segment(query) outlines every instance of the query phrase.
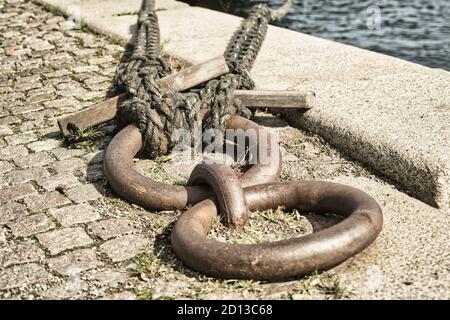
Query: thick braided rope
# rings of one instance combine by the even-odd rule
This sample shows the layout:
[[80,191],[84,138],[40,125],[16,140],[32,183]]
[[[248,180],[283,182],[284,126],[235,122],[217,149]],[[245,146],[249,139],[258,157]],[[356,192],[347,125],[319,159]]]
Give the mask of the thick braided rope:
[[124,124],[132,122],[137,123],[143,135],[143,154],[151,158],[165,154],[173,147],[175,142],[170,139],[175,130],[181,128],[189,130],[193,135],[196,128],[198,112],[202,109],[208,110],[202,129],[214,128],[224,131],[226,121],[231,114],[238,114],[248,118],[251,114],[247,108],[242,107],[234,97],[234,90],[239,89],[255,89],[249,73],[260,49],[273,13],[266,5],[257,5],[252,9],[248,18],[244,20],[239,28],[232,37],[224,55],[229,66],[231,72],[205,84],[200,92],[193,90],[183,94],[172,92],[162,92],[157,81],[170,73],[170,69],[161,57],[159,44],[160,38],[158,22],[154,7],[154,1],[149,0],[143,2],[138,21],[138,33],[134,50],[130,58],[119,66],[115,80],[117,88],[128,93],[129,99],[120,106],[118,119]]
[[260,4],[253,7],[247,19],[243,20],[240,27],[234,34],[229,43],[225,53],[225,57],[231,71],[241,77],[242,87],[250,90],[254,88],[254,84],[249,75],[249,73],[259,52],[267,32],[268,25],[271,19],[271,10],[265,5]]
[[227,63],[231,72],[223,76],[218,80],[213,80],[207,83],[206,87],[202,93],[206,104],[211,104],[209,111],[209,115],[205,121],[204,128],[216,128],[222,131],[225,130],[225,125],[226,121],[230,115],[236,113],[248,118],[251,114],[248,109],[240,105],[240,102],[234,99],[234,91],[237,89],[253,90],[256,86],[250,76],[250,71],[254,63],[259,52],[267,32],[268,25],[271,19],[271,11],[267,5],[256,5],[251,10],[248,17],[241,24],[230,40],[224,55]]
[[158,20],[155,10],[155,4],[154,0],[144,0],[139,14],[138,23],[138,31],[135,46],[132,54],[126,61],[121,63],[118,68],[115,79],[116,88],[127,93],[129,98],[123,103],[119,109],[118,119],[122,124],[133,122],[137,124],[143,134],[144,140],[144,147],[147,153],[156,146],[165,144],[164,138],[160,133],[163,127],[155,114],[154,109],[160,109],[162,102],[163,94],[158,83],[160,78],[170,74],[171,70],[167,64],[160,56],[160,36]]

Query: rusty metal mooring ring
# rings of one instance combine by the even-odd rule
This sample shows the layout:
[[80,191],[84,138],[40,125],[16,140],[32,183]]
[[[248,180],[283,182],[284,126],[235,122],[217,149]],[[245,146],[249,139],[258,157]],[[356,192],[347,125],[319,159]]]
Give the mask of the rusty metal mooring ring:
[[180,217],[173,229],[171,240],[172,247],[178,257],[188,266],[198,271],[214,277],[227,278],[266,280],[282,279],[332,267],[360,252],[373,242],[382,229],[383,219],[381,209],[373,198],[358,189],[330,182],[300,181],[296,182],[280,182],[251,186],[244,189],[246,202],[250,210],[263,210],[284,206],[288,209],[296,208],[304,212],[333,213],[347,217],[343,221],[331,227],[315,233],[292,239],[255,245],[225,243],[209,239],[207,235],[217,215],[217,208],[213,199],[207,199],[195,205]]
[[[112,140],[106,150],[104,160],[104,173],[113,190],[124,198],[149,210],[171,210],[184,209],[187,205],[196,203],[214,195],[211,188],[203,186],[174,186],[154,181],[139,174],[132,166],[132,160],[142,147],[142,137],[140,131],[135,125],[131,124],[120,131]],[[263,134],[267,134],[267,141],[264,145],[269,163],[260,163],[258,157],[258,163],[252,165],[240,179],[241,185],[245,187],[274,181],[279,177],[281,169],[281,156],[278,144],[271,146],[271,137],[265,128],[251,121],[236,115],[232,115],[227,122],[227,129],[241,129],[245,130],[252,129],[251,133],[255,134],[254,141],[261,141],[257,138]]]
[[[335,183],[306,181],[302,182],[273,182],[278,178],[281,168],[281,157],[278,144],[272,149],[272,143],[258,144],[257,148],[265,148],[270,161],[266,164],[259,162],[254,165],[239,179],[231,178],[229,169],[224,166],[215,171],[199,167],[191,176],[190,183],[206,183],[207,185],[172,186],[143,177],[132,167],[132,160],[142,147],[142,135],[135,125],[129,125],[116,135],[106,150],[104,162],[105,175],[112,188],[124,198],[145,208],[155,210],[169,210],[182,209],[191,204],[196,204],[178,220],[173,230],[171,240],[173,249],[179,258],[187,265],[208,275],[224,278],[245,278],[269,280],[291,277],[334,266],[361,251],[372,243],[380,232],[383,220],[381,210],[375,200],[360,190]],[[289,209],[296,208],[304,212],[333,213],[347,217],[342,222],[319,232],[297,238],[269,243],[253,245],[228,244],[209,239],[207,235],[217,214],[216,200],[226,215],[229,224],[239,227],[243,224],[247,216],[247,210],[262,210],[283,206]],[[227,122],[227,129],[253,129],[256,136],[267,133],[264,128],[244,118],[234,115]],[[272,140],[269,134],[267,140]]]

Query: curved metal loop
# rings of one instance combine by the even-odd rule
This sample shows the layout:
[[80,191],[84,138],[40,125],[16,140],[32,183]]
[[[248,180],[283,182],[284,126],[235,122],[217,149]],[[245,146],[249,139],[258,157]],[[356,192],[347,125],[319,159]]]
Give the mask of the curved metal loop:
[[272,183],[245,188],[245,196],[250,210],[264,210],[282,205],[289,209],[296,208],[304,212],[333,213],[347,217],[343,221],[331,227],[309,235],[276,242],[252,245],[223,243],[210,239],[207,235],[217,214],[217,208],[213,200],[207,199],[197,204],[181,216],[174,226],[171,239],[172,247],[176,254],[187,266],[213,277],[228,278],[270,280],[292,277],[335,266],[363,250],[373,242],[381,231],[383,220],[381,209],[373,198],[358,189],[334,183],[324,182],[303,181],[303,182]]
[[[125,128],[112,140],[105,153],[104,166],[105,175],[113,189],[121,196],[148,209],[159,210],[170,210],[183,209],[189,204],[196,204],[180,217],[173,230],[171,240],[173,249],[177,255],[186,265],[208,275],[225,278],[259,279],[270,280],[291,277],[334,266],[361,251],[372,243],[380,232],[383,218],[380,207],[371,197],[359,190],[342,185],[324,182],[305,182],[271,183],[278,178],[281,168],[281,157],[278,143],[274,148],[272,143],[258,144],[257,149],[266,149],[268,163],[259,162],[246,171],[239,181],[245,193],[237,202],[233,202],[232,196],[238,183],[232,183],[234,187],[218,188],[216,184],[226,184],[228,180],[213,179],[214,170],[210,170],[211,178],[200,179],[201,173],[195,172],[190,182],[206,181],[213,188],[202,185],[190,186],[173,186],[151,180],[140,175],[132,166],[132,160],[142,146],[142,139],[139,129],[132,124]],[[217,214],[217,209],[212,188],[216,191],[224,213],[229,215],[229,223],[241,226],[245,215],[241,207],[246,202],[249,210],[261,210],[283,206],[316,213],[330,212],[346,216],[345,220],[329,228],[313,234],[301,237],[277,242],[254,245],[242,245],[222,243],[208,238],[207,234]],[[272,139],[263,128],[248,120],[237,116],[231,116],[227,123],[229,129],[251,129],[258,142],[261,142],[261,134],[268,136],[266,143]]]
[[[135,125],[131,124],[120,131],[112,140],[106,150],[104,158],[104,173],[113,190],[126,199],[149,210],[174,210],[183,209],[188,205],[197,203],[202,200],[214,196],[210,187],[201,186],[174,186],[154,181],[139,174],[133,167],[133,159],[142,147],[142,137],[140,131]],[[258,142],[266,140],[260,147],[258,143],[257,149],[264,148],[267,156],[264,160],[269,160],[263,163],[259,157],[258,162],[250,167],[240,179],[242,187],[275,181],[279,177],[281,169],[281,154],[278,144],[272,145],[271,136],[264,127],[260,126],[253,122],[237,115],[232,115],[227,122],[227,129],[241,129],[249,133]]]
[[207,164],[202,163],[196,166],[192,172],[187,185],[207,184],[213,188],[217,203],[221,213],[225,218],[225,223],[235,228],[241,228],[248,217],[248,211],[243,189],[236,175],[230,167],[226,165],[217,163]]

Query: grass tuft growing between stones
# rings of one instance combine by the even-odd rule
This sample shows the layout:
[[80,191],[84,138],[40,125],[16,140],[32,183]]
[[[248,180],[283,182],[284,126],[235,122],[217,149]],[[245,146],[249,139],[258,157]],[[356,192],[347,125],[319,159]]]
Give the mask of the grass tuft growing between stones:
[[297,237],[305,234],[312,233],[312,226],[306,217],[300,214],[298,210],[286,211],[284,207],[279,207],[276,209],[271,209],[264,211],[258,211],[251,213],[250,217],[242,230],[234,230],[223,225],[220,218],[216,219],[209,233],[209,237],[216,240],[239,244],[257,244],[266,242],[277,241],[293,237]]
[[338,275],[334,274],[322,273],[314,272],[314,273],[306,277],[295,287],[294,292],[301,294],[307,294],[315,292],[328,295],[332,295],[338,298],[342,297],[345,293],[346,289],[345,285],[342,283]]
[[159,157],[155,159],[155,163],[153,167],[149,169],[142,171],[144,176],[149,178],[158,182],[165,183],[173,185],[185,185],[187,181],[179,177],[175,177],[167,173],[164,167],[164,163],[170,160],[171,158],[163,156],[164,157]]
[[159,276],[163,272],[164,268],[161,262],[160,257],[161,251],[155,255],[149,254],[142,254],[134,259],[135,266],[135,272],[140,275],[145,274],[152,277]]
[[84,139],[89,139],[96,135],[98,132],[98,130],[94,128],[86,128],[84,129],[78,129],[71,132],[72,134],[75,138]]

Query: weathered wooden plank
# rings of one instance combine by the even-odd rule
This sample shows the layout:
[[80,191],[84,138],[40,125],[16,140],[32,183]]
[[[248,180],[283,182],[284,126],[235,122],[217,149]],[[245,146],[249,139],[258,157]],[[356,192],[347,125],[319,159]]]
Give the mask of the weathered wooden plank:
[[[315,105],[315,92],[283,91],[257,91],[235,90],[235,98],[239,99],[243,105],[249,108],[287,108],[310,109]],[[70,122],[74,124],[81,129],[94,126],[105,122],[111,120],[116,116],[118,108],[123,100],[127,97],[124,94],[99,103],[91,107],[85,109],[79,112],[59,119],[58,123],[64,136],[68,134],[67,125]]]
[[[241,101],[243,105],[252,108],[296,108],[307,109],[312,108],[315,104],[315,92],[283,91],[256,91],[236,90],[235,97]],[[182,91],[229,72],[228,67],[223,56],[221,56],[188,68],[184,70],[160,79],[160,85],[165,89],[170,89],[176,91]],[[101,124],[115,118],[119,105],[126,99],[126,95],[122,94],[96,104],[71,115],[65,116],[58,119],[58,124],[61,131],[64,136],[69,134],[67,127],[68,123],[74,123],[78,128],[83,129]]]
[[239,99],[243,104],[249,108],[292,108],[309,109],[315,106],[316,98],[315,93],[311,91],[302,92],[300,91],[275,91],[271,90],[263,91],[254,90],[256,91],[237,90],[235,93],[235,97]]
[[[203,63],[189,67],[181,71],[163,78],[160,81],[160,85],[165,89],[170,89],[176,91],[183,91],[209,80],[213,79],[229,72],[227,64],[223,56],[219,56]],[[67,127],[68,123],[74,123],[81,129],[97,125],[113,119],[117,113],[117,109],[120,104],[127,96],[122,94],[89,107],[81,111],[58,119],[58,125],[64,137],[69,134]]]
[[229,72],[228,66],[223,56],[219,56],[210,60],[187,68],[181,71],[163,78],[160,80],[160,84],[163,88],[172,90],[180,92],[193,87],[204,82],[218,77]]

